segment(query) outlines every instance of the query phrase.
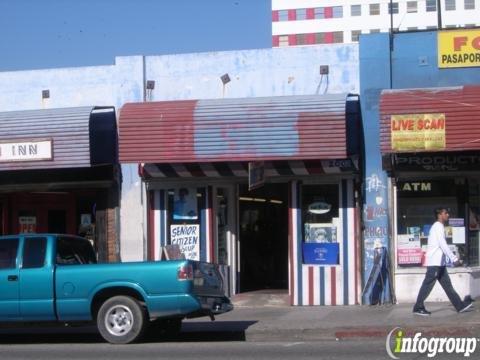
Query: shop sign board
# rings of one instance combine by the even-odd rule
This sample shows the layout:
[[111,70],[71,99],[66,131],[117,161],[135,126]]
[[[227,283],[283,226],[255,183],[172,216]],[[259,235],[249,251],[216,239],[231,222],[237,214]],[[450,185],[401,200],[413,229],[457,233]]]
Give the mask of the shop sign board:
[[184,255],[186,259],[195,260],[200,260],[200,226],[197,224],[180,224],[176,225],[170,225],[170,233],[171,245],[178,245],[181,251]]
[[413,114],[391,115],[391,145],[393,151],[401,151],[444,150],[446,146],[446,142],[445,127],[446,123],[445,114],[440,113],[434,114]]
[[433,154],[425,153],[419,153],[415,154],[395,154],[393,158],[393,162],[396,170],[403,171],[448,171],[452,172],[459,171],[476,171],[480,170],[480,155],[473,153],[458,153],[454,154],[438,153]]
[[480,66],[480,29],[472,29],[468,30],[439,31],[437,36],[438,48],[438,68],[451,68],[474,67]]
[[339,264],[339,243],[309,243],[303,242],[303,263],[306,264],[329,265],[335,265]]
[[0,142],[0,162],[30,161],[53,160],[52,139],[42,139],[40,140],[26,140],[18,141]]
[[260,162],[249,162],[248,164],[248,168],[249,190],[253,190],[259,188],[263,186],[265,182],[265,165],[263,161],[258,161]]

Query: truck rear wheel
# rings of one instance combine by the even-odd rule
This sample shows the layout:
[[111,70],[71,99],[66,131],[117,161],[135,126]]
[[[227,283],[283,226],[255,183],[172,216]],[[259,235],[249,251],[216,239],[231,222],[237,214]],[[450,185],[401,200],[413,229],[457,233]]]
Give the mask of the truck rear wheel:
[[101,306],[97,314],[97,328],[104,339],[113,344],[127,344],[136,341],[143,335],[147,322],[146,311],[136,299],[128,296],[116,296],[106,300]]

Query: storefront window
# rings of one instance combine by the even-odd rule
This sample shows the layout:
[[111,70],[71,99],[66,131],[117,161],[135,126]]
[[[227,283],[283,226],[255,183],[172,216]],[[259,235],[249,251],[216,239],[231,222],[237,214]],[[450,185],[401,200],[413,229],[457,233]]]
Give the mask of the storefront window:
[[303,253],[304,263],[326,265],[334,265],[339,264],[338,229],[339,225],[339,190],[337,185],[304,185],[302,188],[302,210],[303,236],[304,240],[303,249]]
[[196,260],[200,260],[200,226],[201,222],[200,217],[200,209],[204,207],[204,202],[205,196],[203,188],[189,187],[184,186],[168,189],[168,245],[178,245],[179,249],[184,255],[186,259]]
[[[397,257],[398,265],[403,267],[420,266],[426,266],[425,257],[427,249],[429,229],[435,221],[434,210],[439,207],[449,208],[450,218],[449,223],[445,226],[447,243],[452,251],[469,265],[473,265],[474,261],[478,262],[478,230],[473,230],[472,225],[468,226],[470,220],[466,215],[466,209],[468,205],[468,194],[473,192],[466,179],[454,179],[436,180],[425,179],[416,181],[397,181]],[[471,253],[475,247],[477,251],[476,256]],[[472,213],[476,207],[471,207]],[[477,195],[477,202],[480,197]]]

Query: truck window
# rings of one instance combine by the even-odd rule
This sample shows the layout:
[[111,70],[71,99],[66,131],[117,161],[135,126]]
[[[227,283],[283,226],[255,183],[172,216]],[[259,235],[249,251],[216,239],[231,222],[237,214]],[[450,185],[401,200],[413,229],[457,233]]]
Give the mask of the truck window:
[[59,238],[57,244],[57,255],[56,260],[57,264],[63,265],[82,264],[92,264],[96,263],[95,253],[94,253],[90,244],[87,240],[62,238]]
[[0,269],[16,268],[16,261],[19,239],[8,239],[0,241]]
[[25,240],[23,254],[23,260],[22,267],[23,269],[34,268],[39,268],[43,267],[45,263],[46,247],[46,237],[35,237],[33,238],[26,238]]

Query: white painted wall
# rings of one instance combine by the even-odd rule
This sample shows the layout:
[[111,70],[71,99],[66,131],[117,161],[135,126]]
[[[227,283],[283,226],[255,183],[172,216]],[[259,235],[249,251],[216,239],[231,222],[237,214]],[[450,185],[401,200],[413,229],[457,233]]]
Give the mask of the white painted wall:
[[[426,269],[417,269],[410,271],[403,271],[395,275],[395,293],[398,303],[415,303],[418,293],[425,276]],[[480,279],[476,279],[471,275],[471,270],[463,268],[449,269],[448,270],[451,280],[453,286],[462,299],[467,295],[471,295],[473,298],[480,296]],[[450,302],[438,281],[427,300],[427,301],[436,302],[440,301],[445,302]]]
[[[329,65],[330,69],[328,93],[359,92],[358,58],[358,48],[356,44],[339,44],[334,46],[322,45],[285,49],[286,48],[204,53],[181,55],[169,55],[146,58],[147,80],[155,80],[156,84],[150,100],[165,100],[251,97],[313,94],[324,93],[326,80],[324,77],[322,86],[318,89],[321,78],[319,71],[320,65]],[[232,80],[224,88],[219,77],[227,72]]]

